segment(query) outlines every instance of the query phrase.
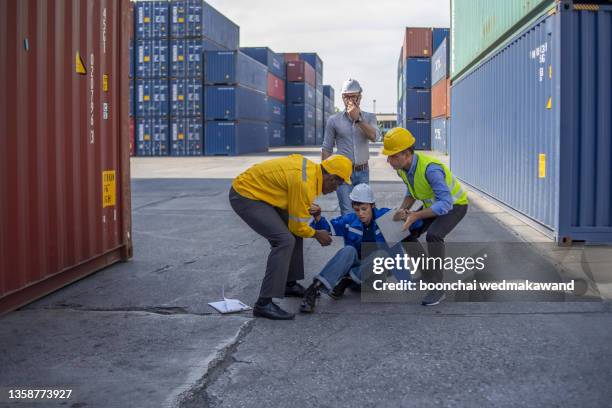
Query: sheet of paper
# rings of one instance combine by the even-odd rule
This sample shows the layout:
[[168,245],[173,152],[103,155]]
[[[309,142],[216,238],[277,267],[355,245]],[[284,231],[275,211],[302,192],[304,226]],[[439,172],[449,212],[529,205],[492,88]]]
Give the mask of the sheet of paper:
[[224,299],[221,301],[211,302],[207,304],[222,314],[239,312],[252,309],[251,307],[245,304],[237,299],[226,298],[224,294],[224,287],[223,285],[221,297]]
[[410,230],[402,231],[403,221],[394,221],[393,216],[396,211],[395,209],[392,209],[382,216],[376,219],[376,223],[381,231],[385,239],[386,243],[390,246],[392,246],[401,241],[405,238],[410,235]]

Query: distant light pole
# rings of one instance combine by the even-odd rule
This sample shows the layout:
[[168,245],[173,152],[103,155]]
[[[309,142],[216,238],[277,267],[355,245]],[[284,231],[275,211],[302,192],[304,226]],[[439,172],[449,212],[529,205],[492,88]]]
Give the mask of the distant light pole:
[[373,99],[373,113],[376,113],[376,99]]

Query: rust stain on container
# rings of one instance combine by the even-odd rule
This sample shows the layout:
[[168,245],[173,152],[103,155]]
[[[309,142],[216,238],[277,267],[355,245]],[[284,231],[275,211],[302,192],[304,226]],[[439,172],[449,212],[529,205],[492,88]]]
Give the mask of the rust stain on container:
[[431,57],[432,53],[432,32],[431,28],[416,28],[408,27],[405,31],[405,35],[403,45],[403,58],[404,60],[410,57]]
[[[128,38],[131,25],[128,0],[4,0],[0,4],[0,77],[5,88],[0,95],[0,246],[0,314],[14,309],[112,263],[132,257],[128,112],[129,96],[128,75],[129,71]],[[80,75],[75,68],[76,54],[81,56],[85,73]]]

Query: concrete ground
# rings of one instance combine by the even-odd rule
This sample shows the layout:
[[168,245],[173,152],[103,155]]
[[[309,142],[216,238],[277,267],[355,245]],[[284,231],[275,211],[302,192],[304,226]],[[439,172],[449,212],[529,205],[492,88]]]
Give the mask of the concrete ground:
[[[336,302],[322,295],[314,315],[298,315],[295,321],[277,322],[253,318],[249,312],[221,316],[206,304],[219,298],[223,287],[227,296],[252,304],[257,297],[269,244],[248,228],[229,208],[227,193],[232,177],[255,162],[297,151],[317,160],[320,151],[314,148],[293,148],[234,158],[133,158],[133,232],[135,251],[134,260],[107,268],[0,319],[0,406],[131,407],[390,406],[571,406],[608,407],[612,402],[610,383],[612,376],[612,308],[609,303],[611,248],[583,246],[560,248],[535,228],[471,190],[469,214],[447,240],[454,243],[472,243],[486,249],[494,263],[485,275],[468,277],[480,280],[523,279],[550,281],[577,279],[576,293],[450,293],[448,301],[430,309],[419,305],[420,293],[412,293],[400,302],[364,302],[353,292]],[[396,206],[405,190],[373,146],[371,178],[379,206]],[[8,400],[6,394],[12,388],[73,389],[71,399],[40,402]],[[306,278],[307,283],[342,244],[337,238],[330,248],[322,248],[312,240],[305,240]],[[333,194],[318,200],[328,216],[337,215],[337,201]],[[288,310],[298,310],[299,299],[286,299],[281,302]]]

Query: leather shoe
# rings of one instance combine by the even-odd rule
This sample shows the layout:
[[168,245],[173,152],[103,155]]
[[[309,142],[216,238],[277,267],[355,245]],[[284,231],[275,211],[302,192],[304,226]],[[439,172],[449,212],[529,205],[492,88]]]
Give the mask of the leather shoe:
[[290,320],[294,319],[295,315],[284,310],[274,303],[271,302],[263,306],[255,304],[253,310],[253,315],[256,317],[261,317],[270,319],[275,320]]
[[301,298],[304,296],[305,292],[305,288],[300,284],[296,282],[296,283],[291,286],[286,286],[285,289],[285,297],[297,297]]

